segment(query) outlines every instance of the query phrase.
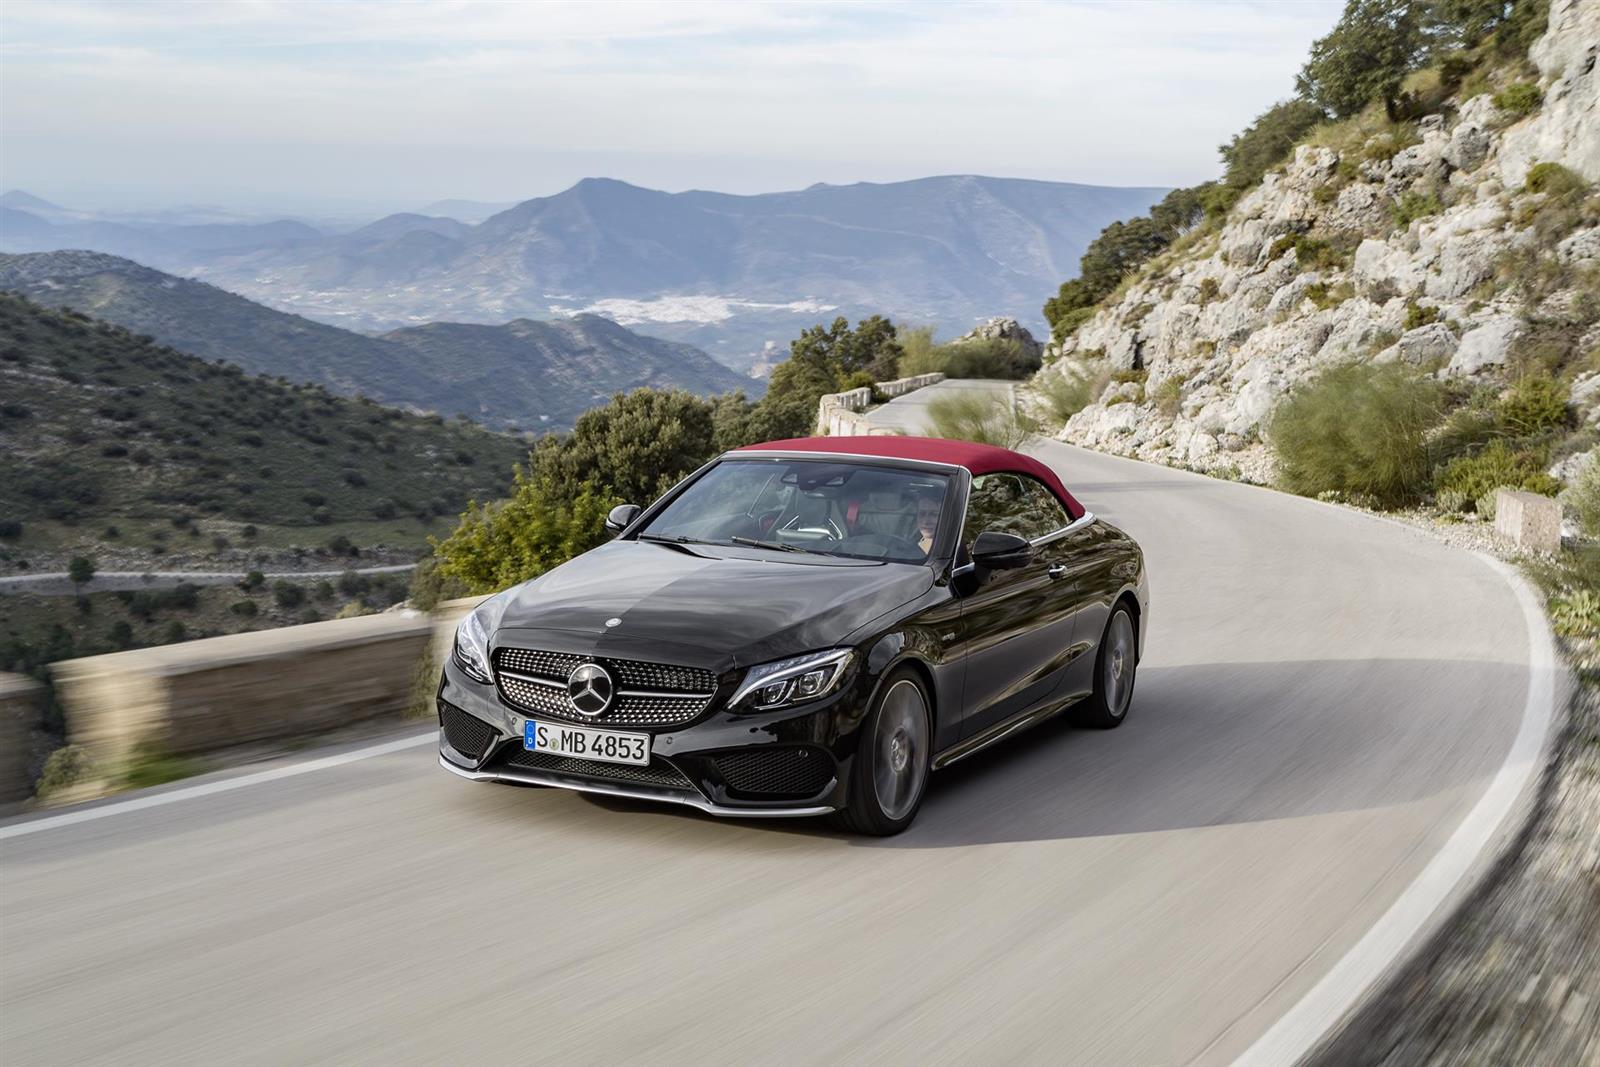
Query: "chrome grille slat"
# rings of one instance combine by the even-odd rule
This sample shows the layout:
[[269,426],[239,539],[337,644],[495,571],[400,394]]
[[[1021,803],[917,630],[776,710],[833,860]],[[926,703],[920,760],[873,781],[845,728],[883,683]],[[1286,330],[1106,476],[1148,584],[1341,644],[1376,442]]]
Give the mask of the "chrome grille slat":
[[[683,725],[703,714],[716,694],[716,676],[706,669],[510,647],[494,651],[495,679],[503,699],[527,714],[600,727],[666,727]],[[616,680],[618,692],[610,708],[593,718],[576,712],[566,700],[566,682],[573,669],[586,662],[600,663]]]

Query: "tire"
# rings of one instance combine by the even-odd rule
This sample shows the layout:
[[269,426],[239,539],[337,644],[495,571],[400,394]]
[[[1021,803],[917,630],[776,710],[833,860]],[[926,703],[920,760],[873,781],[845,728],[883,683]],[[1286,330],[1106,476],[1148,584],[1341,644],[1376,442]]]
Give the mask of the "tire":
[[912,823],[922,802],[931,768],[932,742],[932,717],[926,688],[915,671],[904,669],[893,672],[883,683],[862,728],[858,748],[851,765],[847,807],[834,814],[833,822],[847,832],[871,836],[889,836],[900,833]]
[[1122,724],[1131,705],[1137,668],[1137,628],[1126,604],[1118,603],[1113,610],[1097,650],[1093,692],[1076,716],[1078,725],[1098,729],[1112,729]]

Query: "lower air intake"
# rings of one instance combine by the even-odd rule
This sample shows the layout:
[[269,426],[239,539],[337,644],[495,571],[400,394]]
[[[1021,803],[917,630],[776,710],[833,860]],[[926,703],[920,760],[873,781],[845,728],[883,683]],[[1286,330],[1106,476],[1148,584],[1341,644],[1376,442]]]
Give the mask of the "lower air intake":
[[481,757],[497,733],[490,724],[450,704],[440,701],[439,706],[440,722],[446,739],[450,746],[463,755],[475,760]]
[[835,763],[825,750],[811,746],[796,745],[753,748],[717,756],[712,761],[730,791],[750,795],[811,797],[822,791],[835,777]]

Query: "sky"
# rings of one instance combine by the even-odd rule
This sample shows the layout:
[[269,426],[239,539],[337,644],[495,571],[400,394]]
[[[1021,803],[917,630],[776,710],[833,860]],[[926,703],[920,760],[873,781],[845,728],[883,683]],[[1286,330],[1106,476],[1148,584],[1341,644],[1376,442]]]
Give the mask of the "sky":
[[1049,3],[662,3],[300,2],[164,3],[7,0],[0,7],[0,189],[20,188],[72,208],[135,210],[208,203],[236,210],[309,214],[414,209],[442,197],[510,202],[557,192],[585,176],[604,176],[671,191],[695,188],[741,193],[963,173],[1115,185],[1175,186],[1216,176],[1216,147],[1291,88],[1310,44],[1338,18],[1339,0],[1126,0]]

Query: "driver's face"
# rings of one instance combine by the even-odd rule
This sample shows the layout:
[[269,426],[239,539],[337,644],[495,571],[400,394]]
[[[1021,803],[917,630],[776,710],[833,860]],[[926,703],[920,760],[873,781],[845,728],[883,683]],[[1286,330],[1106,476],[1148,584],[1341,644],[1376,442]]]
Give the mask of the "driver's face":
[[935,533],[941,508],[939,500],[923,499],[918,501],[916,511],[916,521],[919,532],[926,535],[931,536]]

